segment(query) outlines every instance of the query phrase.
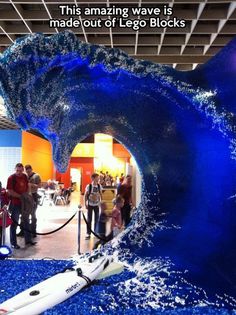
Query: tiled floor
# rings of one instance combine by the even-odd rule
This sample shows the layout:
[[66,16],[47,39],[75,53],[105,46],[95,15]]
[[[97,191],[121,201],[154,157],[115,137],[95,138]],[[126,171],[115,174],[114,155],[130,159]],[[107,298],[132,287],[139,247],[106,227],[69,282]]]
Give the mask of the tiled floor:
[[[78,253],[78,224],[77,215],[69,224],[59,231],[53,234],[42,236],[38,236],[34,239],[38,243],[34,246],[25,246],[24,238],[18,237],[18,243],[22,249],[14,250],[12,258],[19,259],[38,259],[42,258],[61,259],[67,259]],[[57,205],[51,205],[49,201],[46,200],[43,205],[38,207],[37,212],[38,223],[37,226],[37,232],[44,233],[56,229],[65,223],[75,212],[78,208],[78,204],[80,204],[82,199],[78,193],[73,192],[71,198],[71,202],[69,206]],[[84,253],[92,250],[94,243],[97,240],[93,235],[90,240],[85,240],[86,229],[85,222],[81,218],[81,233],[80,252]]]

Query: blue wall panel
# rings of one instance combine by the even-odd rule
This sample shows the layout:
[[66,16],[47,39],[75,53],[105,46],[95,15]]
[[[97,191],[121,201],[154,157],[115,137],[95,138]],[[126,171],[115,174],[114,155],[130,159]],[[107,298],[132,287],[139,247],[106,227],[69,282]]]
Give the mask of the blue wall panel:
[[0,130],[0,147],[21,147],[22,143],[22,131],[20,130]]

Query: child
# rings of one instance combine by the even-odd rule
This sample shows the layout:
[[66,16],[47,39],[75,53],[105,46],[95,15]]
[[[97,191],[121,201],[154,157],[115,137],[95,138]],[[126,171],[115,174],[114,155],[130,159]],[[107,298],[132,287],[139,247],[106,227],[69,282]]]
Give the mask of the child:
[[107,239],[110,240],[114,237],[118,235],[120,232],[122,227],[121,210],[121,209],[124,205],[124,199],[120,196],[118,195],[114,200],[114,207],[112,211],[111,231],[112,232],[108,235]]
[[103,243],[105,243],[111,240],[120,233],[122,226],[121,209],[124,205],[124,199],[120,196],[118,195],[113,201],[114,207],[112,211],[111,230],[110,234],[106,237],[106,242]]

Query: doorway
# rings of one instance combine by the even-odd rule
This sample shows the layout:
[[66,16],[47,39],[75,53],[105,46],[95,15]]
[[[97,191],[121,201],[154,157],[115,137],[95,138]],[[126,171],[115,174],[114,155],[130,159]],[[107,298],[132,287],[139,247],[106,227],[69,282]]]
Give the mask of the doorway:
[[77,192],[81,192],[81,180],[82,176],[81,175],[81,168],[70,168],[70,174],[72,186],[73,190]]

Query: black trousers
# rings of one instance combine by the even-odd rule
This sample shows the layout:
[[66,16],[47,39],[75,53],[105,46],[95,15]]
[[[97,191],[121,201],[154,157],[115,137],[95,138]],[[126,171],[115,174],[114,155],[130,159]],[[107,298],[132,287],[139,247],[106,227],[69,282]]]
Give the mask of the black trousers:
[[94,218],[95,216],[94,225],[94,231],[96,230],[97,222],[98,224],[99,214],[99,206],[92,206],[88,205],[87,222],[88,222],[87,229],[87,234],[89,234],[90,236],[91,232],[92,217],[93,211],[94,213]]
[[123,222],[125,227],[127,227],[127,226],[129,223],[131,218],[130,216],[131,210],[131,206],[128,204],[124,205],[121,209],[121,214],[122,222]]

